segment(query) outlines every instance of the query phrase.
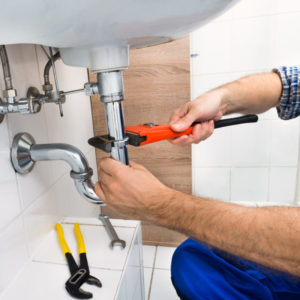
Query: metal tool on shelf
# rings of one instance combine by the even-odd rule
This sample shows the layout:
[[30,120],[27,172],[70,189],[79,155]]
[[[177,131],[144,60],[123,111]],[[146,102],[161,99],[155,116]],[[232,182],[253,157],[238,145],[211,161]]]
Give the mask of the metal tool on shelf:
[[111,248],[114,248],[114,246],[120,246],[124,249],[126,247],[126,243],[125,241],[120,239],[117,234],[113,226],[112,225],[108,216],[104,214],[100,214],[99,216],[99,220],[101,220],[111,240],[110,245]]

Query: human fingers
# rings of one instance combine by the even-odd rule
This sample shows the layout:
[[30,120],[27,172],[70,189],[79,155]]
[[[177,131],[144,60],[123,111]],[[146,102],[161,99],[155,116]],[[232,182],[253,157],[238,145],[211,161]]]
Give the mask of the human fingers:
[[144,170],[145,169],[144,166],[141,165],[133,161],[130,161],[130,165],[133,169]]
[[102,187],[100,182],[97,182],[94,189],[95,189],[95,191],[98,197],[105,202],[106,200],[105,193],[104,195],[103,187]]
[[182,106],[176,110],[174,112],[170,118],[169,123],[170,125],[174,124],[181,118],[185,115],[187,114],[188,110],[188,104],[186,104]]
[[128,167],[121,162],[111,158],[103,158],[105,159],[101,159],[99,163],[99,171],[107,173],[109,175],[113,176],[119,170],[125,168],[127,168]]
[[172,131],[173,130],[177,132],[181,132],[189,128],[196,119],[196,114],[193,110],[189,110],[186,115],[185,115],[177,120],[176,122],[172,123],[171,124]]
[[192,133],[189,135],[185,135],[175,139],[171,140],[171,143],[175,145],[182,146],[188,145],[194,143],[198,143],[201,141],[206,139],[213,133],[214,127],[213,121],[208,121],[210,122],[204,122],[200,124],[194,125]]
[[208,122],[204,122],[198,125],[198,124],[193,127],[193,130],[191,135],[193,140],[193,143],[197,143],[196,144],[206,139],[213,133],[214,129],[214,123],[212,120]]
[[108,185],[113,179],[113,177],[104,171],[103,170],[99,170],[101,171],[98,173],[99,178],[99,182],[100,182],[102,186],[108,186]]

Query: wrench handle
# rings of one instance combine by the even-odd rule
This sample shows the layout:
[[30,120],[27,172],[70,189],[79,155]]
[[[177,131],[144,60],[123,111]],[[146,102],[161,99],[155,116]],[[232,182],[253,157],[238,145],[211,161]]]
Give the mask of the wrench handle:
[[106,215],[103,214],[99,215],[99,218],[102,222],[103,223],[106,230],[112,241],[113,240],[119,240],[119,238],[115,230],[110,221],[109,217]]

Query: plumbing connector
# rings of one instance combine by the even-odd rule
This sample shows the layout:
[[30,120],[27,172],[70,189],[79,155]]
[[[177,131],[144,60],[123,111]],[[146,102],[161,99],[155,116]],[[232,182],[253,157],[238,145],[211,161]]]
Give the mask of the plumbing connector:
[[16,89],[6,89],[8,90],[4,90],[3,93],[3,97],[7,99],[8,98],[15,98],[17,96],[17,92]]
[[99,198],[95,192],[93,183],[91,179],[93,171],[89,166],[88,162],[80,150],[71,145],[58,143],[54,144],[36,144],[33,137],[27,133],[19,133],[14,137],[11,149],[11,161],[15,171],[21,174],[26,174],[30,172],[38,161],[50,161],[61,160],[66,162],[71,168],[70,176],[74,181],[75,186],[80,195],[90,202],[99,205],[104,205],[104,202]]
[[6,103],[14,104],[16,100],[17,93],[16,89],[7,89],[3,91],[3,95],[4,99],[8,102]]
[[53,89],[53,85],[49,83],[47,84],[42,85],[42,88],[44,92],[48,93],[52,91]]
[[99,94],[98,84],[96,83],[92,83],[88,82],[84,84],[84,87],[85,93],[87,96],[91,96],[97,94]]

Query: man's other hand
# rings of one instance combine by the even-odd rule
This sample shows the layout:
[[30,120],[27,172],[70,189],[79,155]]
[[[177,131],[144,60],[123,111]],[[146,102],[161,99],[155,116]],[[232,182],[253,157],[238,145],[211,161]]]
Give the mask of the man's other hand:
[[95,185],[95,190],[98,196],[109,206],[116,211],[123,215],[144,220],[152,221],[156,220],[168,204],[167,200],[171,198],[173,191],[164,185],[147,170],[147,169],[140,165],[131,161],[129,166],[127,166],[118,161],[111,158],[105,158],[100,161],[99,168],[99,182]]

